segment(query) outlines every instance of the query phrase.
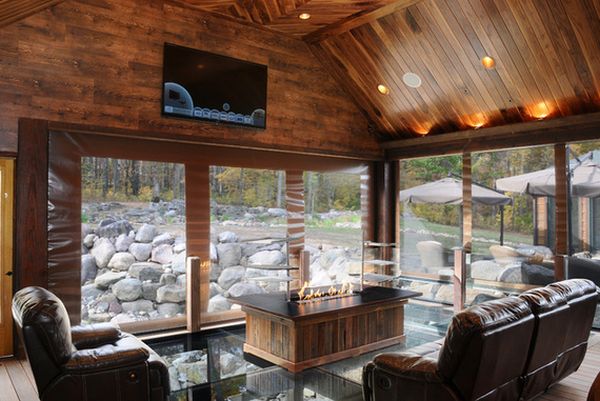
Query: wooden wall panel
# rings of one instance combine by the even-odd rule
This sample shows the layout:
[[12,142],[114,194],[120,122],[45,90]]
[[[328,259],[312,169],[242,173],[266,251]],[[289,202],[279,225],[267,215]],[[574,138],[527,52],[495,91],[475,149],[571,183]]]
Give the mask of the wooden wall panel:
[[17,1],[5,0],[0,2],[0,28],[14,22],[54,5],[64,1],[62,0],[19,0]]
[[[192,10],[158,0],[151,2],[140,0],[74,0],[63,3],[2,29],[0,42],[0,152],[15,152],[17,148],[17,123],[19,116],[117,128],[125,128],[201,138],[209,142],[279,149],[309,150],[325,153],[379,155],[380,151],[375,139],[368,132],[367,120],[323,68],[304,42],[243,24],[205,12]],[[268,100],[268,128],[263,130],[226,126],[213,123],[161,117],[163,45],[165,41],[268,65],[269,69]]]

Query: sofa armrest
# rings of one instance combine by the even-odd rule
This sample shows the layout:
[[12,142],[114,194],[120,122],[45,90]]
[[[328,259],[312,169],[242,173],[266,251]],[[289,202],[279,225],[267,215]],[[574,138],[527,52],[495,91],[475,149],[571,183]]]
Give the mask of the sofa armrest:
[[98,324],[95,324],[83,326],[76,326],[72,327],[71,332],[73,345],[79,350],[89,348],[97,347],[97,346],[116,342],[120,339],[122,334],[119,328],[109,323],[102,323]]
[[64,366],[66,371],[73,374],[83,374],[134,365],[145,362],[148,360],[150,354],[146,348],[142,346],[137,346],[137,344],[126,343],[114,345],[110,344],[90,349],[85,349],[74,352],[69,360]]
[[377,355],[373,362],[376,367],[393,375],[404,378],[432,383],[441,383],[442,381],[436,370],[438,366],[436,360],[411,353],[386,353]]

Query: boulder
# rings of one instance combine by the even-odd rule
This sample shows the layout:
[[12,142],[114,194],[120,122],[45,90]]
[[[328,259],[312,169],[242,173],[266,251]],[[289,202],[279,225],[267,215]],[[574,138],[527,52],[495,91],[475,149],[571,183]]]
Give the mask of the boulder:
[[319,264],[314,264],[316,265],[311,266],[311,278],[310,285],[314,287],[315,286],[323,286],[332,284],[332,281],[327,271],[322,268]]
[[82,285],[81,294],[82,299],[95,299],[101,296],[104,292],[103,290],[98,288],[95,284]]
[[277,250],[272,250],[270,251],[261,251],[253,255],[248,258],[248,263],[251,265],[279,265],[285,261],[285,255],[281,251]]
[[186,244],[184,243],[176,243],[173,247],[173,252],[177,254],[184,252],[186,249]]
[[94,234],[88,234],[84,237],[83,241],[83,245],[88,248],[92,248],[96,239],[99,238]]
[[161,285],[165,285],[176,284],[177,280],[177,276],[174,274],[170,273],[166,273],[161,275],[159,282]]
[[227,267],[239,265],[242,256],[241,253],[241,248],[240,244],[236,243],[226,243],[217,245],[217,251],[218,255],[219,265],[223,267]]
[[211,264],[210,273],[210,277],[209,277],[211,282],[216,281],[217,281],[224,268],[220,266],[217,264]]
[[142,296],[142,282],[135,278],[127,278],[117,282],[113,284],[112,289],[113,294],[121,301],[134,301],[138,299]]
[[224,296],[220,295],[217,295],[209,299],[207,311],[208,313],[212,313],[226,311],[231,309],[231,305],[230,303]]
[[143,224],[139,229],[136,234],[135,239],[136,242],[145,243],[151,243],[155,237],[156,235],[156,228],[154,225],[148,224]]
[[499,273],[498,277],[498,281],[513,283],[523,283],[521,269],[521,264],[520,264],[511,265],[507,267]]
[[143,282],[142,287],[142,297],[147,300],[154,301],[156,301],[158,288],[162,287],[163,286],[159,283],[147,282]]
[[90,253],[94,257],[96,261],[96,265],[100,268],[105,268],[108,264],[113,255],[116,253],[116,249],[109,239],[101,238],[96,241]]
[[521,265],[521,270],[522,282],[525,284],[544,286],[549,284],[555,281],[554,274],[554,270],[546,267],[542,265],[530,264],[523,262]]
[[149,260],[152,250],[152,245],[148,243],[132,243],[128,249],[130,253],[134,256],[136,260],[141,262]]
[[130,267],[135,261],[135,259],[133,255],[127,252],[116,252],[113,256],[108,264],[108,268],[115,270],[122,271],[127,271]]
[[106,225],[102,225],[96,229],[96,233],[99,237],[108,238],[112,238],[117,237],[121,234],[126,234],[130,232],[133,228],[131,224],[126,220],[119,220]]
[[239,242],[239,238],[237,234],[233,232],[229,231],[224,231],[218,235],[218,242],[221,243],[232,243]]
[[245,276],[245,268],[241,266],[235,266],[233,267],[229,267],[223,270],[219,277],[217,281],[220,287],[226,290],[228,289],[236,283],[240,282]]
[[345,257],[345,252],[343,249],[339,248],[335,248],[326,251],[322,253],[319,259],[319,262],[322,267],[327,269],[328,268],[334,263],[334,261],[340,257]]
[[133,237],[126,234],[122,234],[117,237],[117,238],[115,242],[115,247],[117,252],[125,252],[129,249],[130,245],[134,243],[134,239]]
[[176,284],[181,287],[186,288],[187,284],[187,275],[185,274],[184,274],[177,276],[176,283]]
[[110,318],[110,322],[117,325],[127,323],[131,323],[136,321],[136,319],[126,313],[120,313],[112,318],[111,320]]
[[175,303],[184,302],[186,299],[186,289],[175,285],[165,285],[167,286],[160,287],[157,291],[157,303]]
[[154,310],[154,305],[152,301],[141,299],[131,302],[124,302],[120,305],[122,305],[122,311],[127,313],[140,314],[147,314]]
[[173,272],[177,275],[181,274],[185,274],[187,270],[187,264],[186,266],[187,257],[185,252],[183,252],[174,256],[174,257],[171,264],[171,268]]
[[158,246],[152,250],[152,255],[151,259],[156,262],[163,264],[167,264],[172,262],[174,256],[172,246],[168,244],[163,244]]
[[108,289],[112,285],[117,282],[126,278],[128,272],[114,272],[110,271],[96,277],[94,282],[97,287],[101,289]]
[[223,294],[225,292],[224,291],[217,283],[213,282],[211,282],[209,286],[210,291],[209,298],[211,298],[217,295]]
[[268,214],[273,217],[283,217],[287,216],[287,212],[285,209],[279,208],[268,208],[267,211]]
[[256,284],[254,283],[235,283],[227,292],[230,297],[238,297],[247,295],[260,294],[265,293],[265,290]]
[[494,261],[490,260],[480,260],[472,263],[471,266],[471,276],[473,279],[477,279],[495,281],[498,277],[499,273],[504,269]]
[[161,303],[163,304],[158,304],[157,309],[158,312],[161,317],[173,317],[181,313],[183,313],[183,307],[176,303]]
[[132,264],[129,270],[129,275],[133,277],[138,279],[143,282],[150,281],[155,282],[159,282],[160,278],[164,272],[163,266],[159,264],[150,262],[138,262],[133,264]]
[[218,252],[216,247],[211,241],[209,250],[210,252],[210,260],[214,262],[218,261]]
[[87,254],[82,256],[81,261],[81,283],[82,285],[90,280],[94,280],[97,274],[97,269],[95,257],[89,254]]
[[175,238],[169,233],[164,233],[155,237],[152,241],[152,246],[156,247],[160,245],[171,245],[175,242]]
[[332,279],[338,282],[343,282],[348,280],[349,263],[347,258],[343,256],[336,258],[330,267],[327,272]]

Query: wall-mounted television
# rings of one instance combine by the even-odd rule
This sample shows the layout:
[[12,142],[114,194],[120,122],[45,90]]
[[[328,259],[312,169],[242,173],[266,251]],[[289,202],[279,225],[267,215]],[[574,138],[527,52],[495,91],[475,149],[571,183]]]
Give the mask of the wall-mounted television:
[[266,128],[267,93],[267,66],[167,43],[164,48],[163,84],[163,96],[162,115],[180,117],[260,128]]

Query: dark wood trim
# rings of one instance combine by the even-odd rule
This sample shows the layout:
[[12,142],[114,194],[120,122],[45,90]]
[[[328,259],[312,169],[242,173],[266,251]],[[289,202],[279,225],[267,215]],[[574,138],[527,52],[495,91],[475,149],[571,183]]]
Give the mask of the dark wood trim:
[[382,142],[381,146],[385,151],[387,160],[454,154],[458,153],[552,144],[563,142],[569,142],[582,141],[600,138],[600,112],[577,115],[554,119],[513,124],[430,136],[400,140]]
[[408,7],[417,3],[422,0],[400,0],[375,9],[367,10],[351,15],[335,23],[322,28],[306,35],[302,38],[308,43],[316,43],[341,34],[384,17],[397,11]]
[[556,257],[555,271],[554,269],[556,281],[565,280],[565,272],[563,255],[568,255],[569,251],[568,236],[568,207],[569,201],[568,196],[568,181],[567,177],[568,171],[568,161],[567,148],[564,143],[559,143],[554,146],[555,156],[555,232],[556,241],[555,250]]
[[16,205],[15,216],[17,223],[15,233],[15,291],[23,287],[34,285],[47,287],[48,283],[47,211],[48,199],[48,126],[46,121],[29,119],[20,119],[19,124],[18,146],[19,150],[16,169]]

